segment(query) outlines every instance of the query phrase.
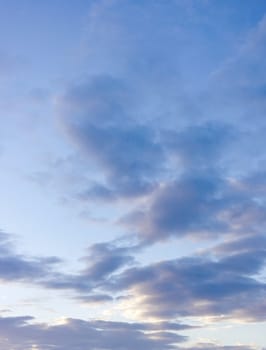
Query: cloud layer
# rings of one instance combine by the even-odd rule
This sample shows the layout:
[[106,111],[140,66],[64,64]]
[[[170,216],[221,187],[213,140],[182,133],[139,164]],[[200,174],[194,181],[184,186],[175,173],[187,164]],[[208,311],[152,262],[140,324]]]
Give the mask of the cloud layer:
[[[23,106],[14,106],[15,119],[3,118],[5,146],[3,163],[8,168],[2,182],[9,192],[5,197],[11,201],[9,215],[3,214],[2,219],[12,216],[11,231],[21,223],[21,233],[38,243],[38,235],[48,235],[56,256],[50,256],[48,242],[45,256],[22,253],[11,235],[0,231],[0,280],[2,284],[25,292],[29,286],[60,297],[57,314],[64,312],[68,316],[60,323],[40,322],[37,308],[34,317],[13,313],[10,317],[0,316],[0,349],[29,350],[113,350],[150,349],[159,350],[252,350],[250,345],[218,345],[218,341],[188,338],[186,332],[193,336],[194,325],[212,335],[205,322],[215,327],[224,324],[234,327],[235,322],[262,324],[266,319],[266,204],[265,107],[266,5],[256,0],[229,1],[99,0],[65,5],[63,13],[71,18],[65,45],[59,41],[54,28],[50,37],[55,45],[62,45],[62,57],[73,56],[72,71],[54,64],[49,75],[47,66],[39,77],[50,82],[45,85],[35,81],[35,73],[22,79],[10,73],[19,62],[8,58],[21,56],[0,51],[0,73],[6,73],[7,91],[14,84],[12,96],[20,91],[22,104],[32,101],[22,113]],[[72,54],[67,42],[74,36],[74,17],[83,12],[84,5],[88,12],[79,26],[81,41]],[[35,62],[36,43],[42,43],[41,38],[34,37],[30,62]],[[34,188],[30,178],[42,186],[31,197],[27,189]],[[37,64],[41,64],[55,48],[46,49],[44,44],[41,52],[46,53]],[[36,136],[31,128],[30,113],[34,114]],[[50,117],[35,118],[35,108]],[[58,80],[54,75],[56,70],[65,71]],[[42,227],[40,218],[44,218],[51,223]],[[83,219],[89,216],[101,219],[88,222]],[[75,252],[69,261],[60,257]],[[221,336],[225,344],[227,335],[225,331]],[[237,334],[236,341],[241,342],[241,334]],[[10,227],[5,220],[2,227]],[[18,120],[22,127],[11,121]],[[25,181],[25,171],[30,173]],[[48,35],[48,27],[43,31]]]

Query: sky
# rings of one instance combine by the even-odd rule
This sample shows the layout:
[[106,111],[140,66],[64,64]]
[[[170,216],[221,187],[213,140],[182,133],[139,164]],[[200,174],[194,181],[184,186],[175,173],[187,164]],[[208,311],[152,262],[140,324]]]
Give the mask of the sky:
[[259,0],[11,0],[0,0],[0,318],[0,349],[6,350],[266,350],[266,118],[266,2]]

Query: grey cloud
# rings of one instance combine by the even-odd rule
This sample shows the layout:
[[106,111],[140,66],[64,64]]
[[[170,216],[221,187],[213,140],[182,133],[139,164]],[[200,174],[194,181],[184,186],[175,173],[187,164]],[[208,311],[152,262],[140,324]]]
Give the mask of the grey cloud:
[[[85,321],[77,319],[66,319],[65,323],[57,325],[50,325],[42,323],[35,323],[32,317],[24,316],[26,317],[1,317],[0,322],[1,326],[0,331],[1,345],[1,349],[6,350],[10,349],[23,350],[36,347],[41,350],[55,349],[60,350],[68,350],[101,349],[105,350],[114,349],[143,349],[150,348],[158,350],[163,349],[175,349],[174,343],[186,342],[187,338],[176,333],[167,331],[154,332],[154,328],[152,324],[133,324],[122,322],[112,322],[95,320],[93,321]],[[186,329],[185,325],[176,326],[177,328]],[[167,324],[162,325],[167,329]]]
[[98,243],[93,245],[88,248],[88,255],[83,256],[82,260],[86,267],[71,276],[71,274],[55,273],[48,275],[46,279],[42,281],[42,285],[48,288],[57,289],[68,289],[78,293],[77,299],[85,303],[93,303],[111,301],[114,297],[106,293],[104,288],[106,281],[116,274],[129,266],[134,264],[135,260],[133,255],[139,248],[137,245],[133,246],[120,246],[113,242],[106,242],[104,243]]
[[157,162],[160,158],[161,148],[151,138],[151,132],[146,128],[141,126],[127,127],[105,128],[89,125],[83,125],[82,129],[75,131],[80,143],[86,152],[90,153],[97,158],[103,167],[107,172],[107,177],[110,177],[112,184],[119,190],[121,185],[122,190],[130,193],[130,189],[137,191],[145,191],[145,186],[148,187],[149,185],[147,178],[158,166]]
[[111,295],[105,294],[94,294],[92,295],[81,295],[75,298],[77,300],[83,303],[84,304],[102,304],[106,302],[110,302],[113,301],[113,297]]
[[144,207],[131,212],[121,218],[120,223],[131,228],[135,232],[139,234],[140,239],[147,243],[163,240],[173,236],[177,237],[188,236],[206,238],[215,238],[222,234],[223,235],[228,234],[233,235],[260,234],[264,232],[266,223],[265,218],[266,209],[264,201],[258,201],[258,197],[251,192],[245,192],[237,185],[231,182],[230,178],[226,178],[211,169],[202,172],[191,169],[190,172],[182,174],[177,180],[167,182],[153,192],[150,199]]
[[157,331],[160,330],[174,330],[172,331],[191,329],[195,328],[195,327],[185,324],[180,323],[162,322],[155,322],[129,323],[114,321],[95,320],[92,323],[99,328],[103,328],[107,327],[111,329],[118,329],[125,328],[135,330]]
[[130,248],[118,247],[111,243],[101,243],[93,245],[89,249],[89,255],[85,258],[89,267],[82,271],[82,275],[86,276],[86,277],[95,281],[100,280],[107,276],[109,276],[120,268],[133,263],[134,259],[130,253]]
[[[201,257],[164,261],[150,266],[129,268],[134,261],[133,251],[110,244],[99,244],[91,247],[84,259],[85,268],[73,275],[60,273],[52,268],[58,259],[30,257],[15,253],[5,242],[1,245],[0,276],[3,280],[33,283],[50,288],[74,291],[78,299],[88,303],[110,301],[119,293],[131,293],[128,300],[134,302],[134,296],[143,298],[135,303],[144,316],[163,318],[210,315],[253,320],[265,320],[265,284],[258,276],[265,264],[265,208],[263,170],[256,176],[249,176],[251,166],[262,167],[264,156],[265,122],[265,61],[265,19],[263,19],[241,52],[210,80],[205,65],[210,48],[205,33],[214,33],[213,26],[203,26],[203,33],[189,35],[187,28],[198,27],[199,18],[183,17],[183,12],[162,1],[157,2],[149,1],[142,8],[137,3],[128,1],[111,1],[95,10],[90,18],[89,32],[95,44],[90,46],[90,65],[98,66],[98,57],[104,62],[99,70],[83,82],[72,85],[59,100],[59,111],[64,131],[81,152],[87,172],[92,164],[98,171],[96,178],[77,187],[77,197],[84,200],[146,197],[144,201],[122,221],[146,244],[174,237],[186,236],[214,238],[221,234],[233,239],[214,248],[215,256],[211,258]],[[45,349],[53,346],[59,349],[110,348],[166,348],[179,337],[169,333],[169,325],[153,330],[162,343],[155,343],[142,332],[147,326],[104,323],[85,323],[79,320],[69,320],[65,326],[34,326],[38,334],[37,345]],[[191,85],[197,89],[204,79],[208,85],[201,101],[193,101],[193,96],[184,96],[182,86],[189,90]],[[31,331],[33,326],[26,319],[16,319],[13,330]],[[236,135],[232,123],[242,137],[238,151],[226,147]],[[194,348],[237,349],[241,347],[220,347],[204,344]],[[28,346],[22,335],[18,345],[8,344],[7,348]],[[200,70],[199,82],[194,80],[195,69]],[[182,70],[194,78],[187,77],[182,81]],[[228,126],[216,122],[228,119]],[[251,133],[240,133],[247,128],[252,128]],[[245,153],[253,142],[252,153]],[[228,155],[232,163],[222,162]],[[117,67],[109,69],[110,60]],[[222,24],[222,31],[231,31]],[[216,20],[224,15],[220,10]],[[45,343],[48,338],[54,341],[50,344]],[[254,140],[259,134],[261,143]],[[241,181],[233,184],[232,179]],[[130,334],[124,329],[134,331]],[[20,332],[14,332],[19,338]],[[195,103],[197,108],[190,107]]]
[[205,256],[189,257],[166,261],[146,266],[129,266],[136,262],[132,256],[144,247],[140,245],[124,246],[114,242],[109,242],[96,244],[90,247],[87,254],[83,259],[86,267],[75,274],[68,274],[60,273],[53,267],[59,260],[53,257],[34,259],[12,254],[8,249],[8,255],[2,253],[0,265],[0,276],[4,281],[29,283],[56,290],[69,290],[75,293],[71,296],[79,302],[88,304],[108,302],[127,302],[144,317],[152,317],[168,320],[178,317],[194,317],[211,316],[215,318],[237,318],[249,321],[260,321],[265,320],[265,313],[266,285],[258,276],[265,266],[266,254],[265,236],[249,236],[237,239],[232,239],[226,243],[222,243],[205,252]]
[[38,259],[34,260],[30,260],[21,256],[18,255],[14,256],[6,256],[0,258],[0,279],[8,281],[19,281],[17,280],[25,281],[29,280],[30,281],[34,279],[39,279],[42,277],[46,276],[47,272],[47,266],[44,266],[41,260]]
[[113,290],[127,290],[129,294],[128,298],[130,307],[135,308],[139,311],[142,317],[156,317],[160,319],[167,319],[176,317],[207,316],[227,318],[237,318],[248,321],[265,320],[265,310],[266,284],[255,277],[265,267],[266,253],[265,243],[255,255],[253,251],[228,254],[219,259],[203,257],[183,258],[175,260],[163,261],[149,266],[129,269],[109,281],[109,288]]
[[113,296],[109,295],[105,290],[101,288],[112,275],[135,263],[134,253],[139,249],[137,245],[133,246],[120,246],[114,242],[99,243],[93,245],[88,248],[87,255],[82,258],[85,266],[82,270],[72,273],[61,272],[57,265],[63,261],[56,257],[37,257],[27,256],[17,253],[9,234],[0,231],[0,280],[7,282],[17,282],[26,284],[30,284],[46,288],[62,290],[70,290],[76,293],[75,299],[87,303],[93,303],[109,301],[113,301]]
[[[190,350],[253,350],[257,349],[257,347],[241,345],[230,346],[226,345],[225,346],[214,344],[216,343],[199,343],[189,349]],[[260,350],[265,350],[263,349],[262,349]]]
[[[64,95],[58,99],[58,112],[64,131],[87,157],[87,161],[96,163],[104,179],[92,185],[89,182],[87,188],[82,187],[78,194],[78,198],[89,200],[95,199],[110,200],[150,194],[155,189],[159,181],[165,178],[165,172],[180,173],[179,165],[173,166],[167,157],[172,153],[176,153],[177,158],[182,158],[183,166],[192,165],[197,168],[200,164],[209,167],[209,162],[216,163],[224,144],[230,136],[230,128],[209,123],[201,126],[201,117],[197,122],[198,126],[191,125],[191,112],[179,111],[186,98],[182,90],[181,66],[180,47],[186,52],[187,58],[192,56],[187,46],[191,27],[187,27],[179,13],[180,5],[173,2],[169,4],[159,3],[142,5],[119,1],[114,3],[92,6],[90,20],[88,26],[88,38],[90,49],[90,61],[94,61],[99,68],[92,69],[93,75],[88,75],[86,79],[70,85]],[[196,25],[187,11],[190,25]],[[111,67],[117,61],[122,70]],[[161,26],[162,14],[168,19]],[[198,39],[191,38],[198,48]],[[117,59],[113,59],[119,51],[123,50]],[[197,113],[193,110],[193,118],[197,118]],[[103,19],[106,30],[102,31]],[[193,101],[186,102],[190,107]],[[150,41],[151,36],[158,39]],[[129,17],[128,13],[137,13]],[[170,128],[171,132],[163,132]],[[175,126],[171,129],[173,120]],[[183,126],[188,126],[186,131]],[[109,62],[108,57],[112,58]]]
[[156,134],[141,121],[137,122],[128,114],[129,106],[125,107],[125,89],[118,79],[100,76],[92,78],[67,92],[59,101],[59,110],[64,130],[83,152],[89,161],[95,162],[104,173],[106,184],[96,183],[92,188],[88,188],[81,197],[94,197],[113,198],[117,195],[128,196],[140,195],[150,191],[153,187],[153,178],[150,182],[149,177],[159,171],[164,158],[162,147],[156,139]]
[[210,233],[215,236],[219,232],[225,229],[223,222],[215,219],[215,215],[221,205],[219,197],[219,193],[221,186],[219,178],[201,176],[193,177],[184,177],[176,182],[168,183],[157,190],[154,194],[149,205],[145,210],[133,212],[122,218],[121,223],[128,225],[138,231],[141,238],[150,241],[162,240],[172,235],[181,236],[196,233],[197,235]]
[[[254,95],[259,96],[263,106],[264,83],[264,65],[265,18],[261,20],[257,27],[247,36],[246,43],[228,60],[216,58],[215,62],[209,62],[213,72],[212,77],[202,66],[202,62],[191,62],[192,51],[206,53],[202,57],[209,58],[209,42],[204,32],[191,38],[190,30],[198,27],[198,20],[204,29],[211,32],[227,43],[227,35],[240,26],[246,28],[244,22],[225,31],[223,26],[218,28],[213,20],[213,14],[219,23],[227,18],[228,13],[220,10],[219,4],[205,6],[205,11],[212,14],[212,20],[204,22],[199,14],[196,6],[191,6],[192,12],[184,10],[185,6],[172,2],[168,4],[161,3],[141,5],[118,1],[113,3],[92,6],[90,20],[88,26],[88,41],[90,48],[90,62],[95,64],[87,78],[70,86],[62,97],[58,99],[58,109],[65,132],[84,154],[88,162],[96,163],[103,179],[90,183],[78,191],[77,197],[84,200],[101,199],[107,201],[121,198],[147,195],[151,193],[171,174],[171,179],[188,168],[214,168],[226,175],[238,172],[247,173],[249,165],[254,163],[258,164],[258,154],[264,158],[263,145],[265,130],[260,135],[262,143],[254,148],[254,140],[263,122],[262,114],[258,112],[258,123],[250,123],[253,119]],[[197,70],[197,78],[202,70],[200,89],[193,78],[192,83],[200,90],[195,93],[190,91],[189,105],[196,104],[201,112],[181,110],[180,106],[185,99],[181,92],[183,84],[190,86],[191,76],[181,78],[181,71],[190,72],[189,67]],[[169,159],[173,156],[182,161],[173,165]],[[208,83],[207,91],[203,91],[203,80]],[[233,6],[232,10],[235,17],[239,15],[237,9]],[[252,125],[252,134],[242,134],[246,131]],[[168,19],[161,25],[162,15]],[[253,91],[242,92],[247,89],[247,84]],[[225,158],[229,158],[227,163],[220,162]],[[185,24],[182,15],[189,20]],[[232,148],[232,140],[238,144]],[[217,61],[222,66],[217,70]],[[138,14],[128,17],[128,13]],[[103,18],[105,30],[102,30]],[[217,45],[212,40],[210,45]],[[223,125],[225,119],[229,124]],[[168,131],[173,122],[174,127]],[[257,54],[253,56],[253,48]],[[238,139],[240,133],[243,140]],[[151,36],[158,39],[150,40]],[[251,108],[246,108],[251,103]]]
[[37,283],[42,281],[44,279],[49,275],[53,273],[54,266],[61,261],[58,257],[47,257],[43,258],[37,257],[28,257],[22,254],[16,253],[13,243],[9,235],[1,231],[0,236],[0,279],[4,281],[15,282]]
[[202,168],[208,168],[217,167],[229,146],[231,147],[238,136],[237,130],[228,124],[219,123],[212,121],[195,125],[191,125],[178,132],[177,131],[173,131],[166,133],[164,142],[168,152],[177,156],[181,161],[186,169],[192,167],[197,169]]
[[[82,188],[77,195],[78,199],[86,200],[101,199],[107,201],[127,197],[146,196],[150,205],[149,209],[143,211],[139,209],[121,221],[132,224],[134,232],[138,232],[150,241],[163,239],[178,232],[179,235],[196,232],[205,235],[214,235],[227,229],[229,218],[223,219],[220,214],[227,206],[232,207],[232,199],[227,195],[222,199],[220,193],[227,186],[225,178],[217,175],[221,170],[219,163],[226,146],[232,143],[232,139],[236,137],[237,132],[228,125],[212,122],[189,126],[179,131],[154,130],[150,125],[143,125],[130,117],[125,110],[123,98],[125,88],[121,87],[122,83],[112,77],[92,77],[86,82],[71,89],[63,96],[59,102],[62,118],[62,123],[67,133],[84,153],[89,162],[94,162],[102,170],[103,182],[88,183],[88,188]],[[262,216],[264,209],[260,210],[259,206],[253,205],[254,209],[253,215]],[[226,213],[233,216],[232,221],[241,215],[233,212]],[[246,209],[244,203],[242,208],[238,207],[239,212],[245,213]],[[182,162],[173,164],[173,156]],[[166,183],[163,187],[159,187],[159,182]],[[171,177],[178,178],[174,182]],[[233,204],[235,208],[236,199]]]
[[244,254],[248,253],[252,256],[250,253],[253,252],[254,259],[256,259],[257,255],[264,251],[266,246],[266,239],[265,235],[250,235],[245,237],[239,238],[230,239],[223,242],[211,248],[206,252],[213,253],[218,256],[224,256],[234,254]]
[[64,323],[56,325],[50,325],[43,323],[36,323],[34,318],[29,316],[23,316],[19,317],[0,317],[0,326],[1,349],[6,350],[12,349],[19,350],[23,350],[36,347],[41,350],[55,349],[58,350],[70,350],[99,349],[106,350],[117,349],[130,350],[151,348],[156,350],[167,349],[184,349],[193,350],[197,349],[234,350],[252,350],[252,348],[247,346],[217,346],[213,344],[197,344],[193,347],[180,347],[180,343],[186,342],[188,338],[175,332],[186,330],[191,328],[189,325],[165,322],[161,323],[132,323],[108,321],[99,320],[87,321],[76,319],[66,319]]
[[258,170],[258,171],[248,174],[248,176],[239,180],[236,185],[240,188],[239,189],[245,193],[250,193],[255,196],[261,198],[264,194],[265,196],[266,188],[266,172],[263,168],[263,170]]
[[[121,80],[106,76],[94,76],[69,89],[58,101],[58,111],[63,129],[70,138],[84,154],[88,162],[96,165],[100,170],[103,178],[102,182],[88,183],[88,189],[83,188],[78,195],[79,199],[87,200],[96,198],[106,200],[111,200],[124,197],[148,195],[157,187],[159,181],[166,178],[171,174],[175,174],[186,171],[190,168],[208,168],[217,167],[227,145],[232,144],[232,139],[236,138],[237,132],[228,124],[209,122],[199,123],[193,126],[180,127],[170,131],[160,125],[156,126],[152,121],[148,122],[143,118],[131,114],[135,109],[134,104]],[[182,162],[173,163],[173,157]]]

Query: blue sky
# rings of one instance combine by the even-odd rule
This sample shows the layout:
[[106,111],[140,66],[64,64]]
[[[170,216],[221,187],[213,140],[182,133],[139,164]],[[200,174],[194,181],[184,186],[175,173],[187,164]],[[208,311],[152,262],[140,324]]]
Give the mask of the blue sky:
[[0,0],[0,185],[1,190],[0,201],[0,347],[4,350],[115,350],[143,350],[149,348],[156,350],[265,350],[266,302],[266,158],[265,154],[266,110],[266,3],[258,0],[88,0],[66,1]]

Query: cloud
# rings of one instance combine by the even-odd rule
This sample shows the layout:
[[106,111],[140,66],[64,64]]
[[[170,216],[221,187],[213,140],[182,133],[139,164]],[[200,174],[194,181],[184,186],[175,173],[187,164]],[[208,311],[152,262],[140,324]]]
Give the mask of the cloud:
[[56,257],[46,257],[42,258],[38,257],[29,257],[15,252],[11,238],[7,233],[1,232],[0,235],[0,280],[7,282],[16,282],[35,283],[39,283],[49,275],[53,273],[54,266],[62,261]]
[[76,297],[75,298],[75,299],[83,304],[92,305],[96,305],[98,304],[103,305],[103,304],[108,302],[112,302],[114,299],[111,295],[105,294],[95,294],[91,295],[80,295]]
[[140,237],[149,241],[163,240],[170,236],[174,235],[181,236],[195,233],[199,235],[211,232],[214,236],[217,232],[225,230],[222,222],[215,219],[215,215],[220,205],[218,195],[220,178],[202,176],[190,177],[186,176],[181,179],[174,182],[170,182],[158,189],[154,194],[146,210],[133,212],[122,219],[122,223],[128,224],[139,232]]
[[123,246],[115,242],[108,242],[95,244],[89,247],[86,255],[81,258],[86,267],[74,273],[62,272],[60,268],[56,265],[63,262],[60,258],[54,256],[50,257],[33,257],[17,253],[13,242],[10,235],[0,230],[0,280],[6,282],[12,283],[13,282],[31,285],[57,290],[70,290],[75,292],[75,299],[84,303],[93,303],[104,302],[113,300],[113,296],[108,294],[109,292],[101,288],[112,275],[122,271],[128,266],[132,266],[135,262],[134,254],[139,248],[137,245]]
[[133,323],[96,320],[87,321],[83,320],[70,318],[62,320],[56,324],[38,323],[32,316],[21,316],[19,317],[0,317],[0,335],[1,349],[4,350],[14,349],[19,350],[31,349],[46,350],[50,349],[63,350],[73,350],[96,349],[111,350],[115,349],[132,350],[137,348],[141,350],[147,348],[158,349],[197,350],[213,349],[218,350],[252,350],[255,348],[248,346],[219,346],[215,344],[207,343],[199,343],[192,347],[179,346],[188,340],[188,337],[181,335],[177,332],[191,329],[190,325],[165,322],[157,323]]
[[[259,235],[252,235],[241,238],[237,237],[232,239],[226,240],[206,251],[209,253],[213,253],[218,256],[223,256],[240,253],[242,254],[249,253],[255,260],[257,257],[256,252],[260,253],[260,252],[264,250],[266,246],[266,238],[264,234]],[[253,255],[250,254],[253,253]]]
[[[132,102],[128,97],[128,106],[124,105],[126,89],[121,81],[107,76],[95,76],[82,83],[72,86],[58,101],[58,108],[61,119],[61,123],[66,133],[84,155],[86,161],[98,169],[94,181],[88,180],[88,188],[82,188],[77,195],[79,199],[87,201],[97,199],[108,201],[121,198],[140,197],[147,196],[153,193],[161,182],[175,174],[193,171],[215,169],[220,166],[220,162],[224,155],[226,147],[232,143],[232,138],[237,136],[237,131],[228,124],[217,123],[213,121],[201,123],[197,125],[184,127],[176,131],[154,126],[151,122],[140,121],[132,116],[130,111]],[[134,103],[132,108],[134,112]]]
[[263,199],[263,195],[256,190],[256,180],[252,186],[247,186],[250,177],[236,178],[228,176],[224,176],[218,169],[206,168],[202,170],[200,169],[188,168],[188,171],[183,173],[175,180],[169,180],[164,182],[149,196],[144,204],[129,212],[120,219],[119,223],[137,234],[144,244],[148,244],[168,239],[171,237],[185,237],[212,239],[220,236],[233,235],[237,235],[262,234],[265,230],[265,212],[266,208]]
[[134,253],[140,249],[137,245],[127,246],[120,245],[115,242],[104,242],[92,245],[87,249],[88,253],[82,257],[81,261],[84,263],[85,267],[73,274],[65,273],[60,273],[57,271],[46,276],[46,279],[41,282],[41,285],[46,288],[62,290],[70,290],[75,293],[74,299],[86,304],[90,304],[102,302],[109,302],[114,299],[114,295],[111,295],[108,290],[105,289],[106,281],[113,278],[114,275],[135,264]]
[[192,350],[231,350],[256,350],[257,348],[257,347],[241,345],[237,345],[233,346],[227,345],[224,346],[215,344],[216,343],[199,343],[189,349]]
[[[221,151],[228,132],[227,127],[218,127],[213,123],[202,125],[193,101],[187,92],[187,84],[191,79],[190,75],[183,78],[183,73],[197,66],[197,62],[191,60],[193,50],[206,50],[207,37],[198,35],[198,21],[205,22],[197,16],[193,5],[185,6],[173,1],[169,3],[151,2],[140,4],[127,1],[115,1],[110,3],[100,2],[91,6],[86,34],[89,51],[88,57],[89,63],[87,76],[70,83],[63,95],[57,99],[58,112],[63,130],[85,156],[87,162],[98,167],[99,173],[93,183],[88,182],[87,188],[82,188],[78,194],[78,198],[88,200],[101,199],[107,201],[122,198],[145,196],[151,193],[167,172],[177,172],[180,165],[174,166],[168,158],[171,155],[183,160],[183,165],[207,165],[206,157],[214,159]],[[183,19],[184,14],[188,21],[189,25]]]
[[88,257],[82,259],[86,260],[88,265],[86,269],[82,271],[82,274],[94,281],[101,280],[106,277],[111,275],[113,272],[117,272],[120,268],[124,267],[133,263],[134,261],[131,250],[133,251],[133,249],[129,247],[118,247],[110,242],[105,243],[99,243],[94,245],[89,248],[89,253]]
[[[126,233],[139,241],[134,247],[120,245],[114,242],[97,243],[88,248],[82,260],[84,267],[71,273],[56,265],[61,260],[55,257],[43,258],[17,253],[4,234],[0,234],[0,279],[5,282],[17,282],[60,291],[80,303],[95,304],[111,303],[142,319],[166,320],[159,323],[139,323],[129,324],[125,322],[66,320],[65,324],[57,325],[40,324],[31,318],[1,318],[0,339],[7,339],[6,348],[25,349],[33,345],[38,348],[77,349],[169,349],[185,339],[176,334],[183,327],[172,322],[177,317],[198,319],[210,316],[213,320],[236,319],[243,321],[265,321],[266,287],[262,276],[265,266],[265,231],[266,227],[265,184],[265,59],[266,20],[264,16],[245,39],[247,20],[243,19],[254,5],[232,4],[229,9],[218,1],[210,2],[157,1],[101,0],[90,5],[85,41],[88,46],[88,63],[82,79],[77,76],[65,86],[64,92],[56,99],[60,126],[70,142],[70,147],[60,149],[65,154],[59,162],[52,165],[57,182],[46,172],[35,172],[35,180],[48,185],[61,182],[57,172],[68,178],[65,186],[75,199],[79,199],[84,213],[95,213],[85,206],[89,204],[95,207],[95,200],[116,204],[114,221],[124,227]],[[204,239],[207,245],[216,238],[219,243],[198,254],[144,265],[138,264],[137,255],[148,246],[173,238]],[[248,349],[249,347],[217,346],[213,344],[197,344],[194,349]],[[47,91],[42,89],[34,92],[39,102],[47,97]],[[0,52],[0,66],[5,67],[7,61]],[[12,344],[11,332],[16,336]]]
[[14,349],[19,350],[32,349],[47,350],[52,348],[58,350],[67,350],[102,349],[106,350],[113,349],[145,349],[148,347],[154,349],[175,349],[174,343],[184,342],[187,338],[176,333],[175,331],[185,329],[190,327],[185,325],[171,324],[164,323],[161,330],[159,323],[157,326],[152,324],[134,324],[123,322],[112,322],[97,320],[89,321],[85,321],[77,319],[65,319],[63,323],[56,325],[50,325],[42,323],[36,323],[32,317],[26,316],[21,317],[0,317],[0,329],[1,349],[5,350]]
[[[143,249],[143,245],[120,245],[116,242],[108,242],[95,244],[88,248],[88,254],[81,258],[86,267],[72,274],[59,272],[55,267],[60,260],[54,257],[40,258],[32,258],[13,253],[10,247],[3,249],[0,261],[0,277],[3,281],[37,285],[41,287],[57,290],[69,290],[73,292],[72,296],[76,301],[86,304],[94,304],[110,302],[120,305],[123,311],[136,313],[140,319],[173,320],[177,317],[211,317],[215,320],[227,318],[248,321],[265,321],[265,309],[266,285],[261,279],[260,274],[265,267],[266,255],[265,235],[250,236],[238,238],[230,237],[227,242],[222,242],[198,255],[172,260],[167,260],[144,266],[138,265],[133,255]],[[2,232],[3,241],[8,240],[8,236]]]
[[[170,181],[189,169],[215,168],[216,172],[222,171],[225,175],[235,173],[238,166],[238,171],[248,172],[238,165],[246,160],[243,150],[249,152],[249,162],[251,161],[250,146],[257,134],[242,134],[246,127],[240,123],[238,109],[233,117],[226,112],[232,103],[225,103],[227,97],[233,100],[239,88],[242,72],[253,58],[247,43],[243,52],[225,64],[228,52],[220,52],[221,57],[210,58],[210,45],[219,46],[211,37],[204,35],[209,31],[226,43],[230,32],[246,26],[239,22],[230,29],[221,24],[226,21],[228,14],[220,4],[198,4],[182,5],[174,1],[168,4],[149,2],[141,5],[125,1],[115,1],[110,3],[100,2],[91,6],[87,30],[87,43],[89,47],[89,62],[87,78],[77,79],[67,87],[65,92],[58,100],[58,111],[63,129],[91,167],[97,167],[97,175],[78,191],[77,198],[89,202],[98,199],[109,201],[122,198],[146,197],[154,192],[160,183],[171,177]],[[252,35],[259,39],[254,44],[258,51],[264,38],[264,18]],[[191,69],[197,71],[197,79],[201,78],[202,85],[190,77]],[[242,99],[236,108],[245,108],[246,99]],[[209,13],[212,21],[202,17],[200,12]],[[193,59],[195,52],[203,58],[198,62]],[[237,7],[232,6],[233,16],[238,16]],[[220,78],[215,81],[217,74],[225,84],[220,87]],[[245,51],[249,53],[248,62],[245,62]],[[208,62],[208,70],[203,64],[205,57]],[[232,47],[237,51],[238,45],[231,42]],[[210,83],[205,91],[204,81]],[[202,32],[199,34],[199,22]],[[229,86],[233,91],[227,92]],[[244,7],[243,14],[248,10]],[[215,26],[217,20],[220,26]],[[252,42],[248,36],[247,42]]]
[[[208,256],[200,256],[187,257],[174,260],[163,261],[147,266],[129,268],[109,281],[109,289],[116,291],[127,291],[128,297],[121,301],[121,309],[125,311],[130,315],[136,314],[141,318],[171,319],[177,317],[211,317],[215,320],[224,319],[238,319],[244,321],[265,321],[265,310],[266,284],[257,277],[264,267],[266,258],[265,239],[263,238],[259,249],[254,253],[254,246],[249,250],[250,240],[239,241],[240,249],[236,252],[236,242],[232,242],[229,250],[229,242],[224,255]],[[242,250],[244,245],[247,250]],[[211,253],[214,254],[214,248]]]
[[131,196],[143,194],[152,189],[153,179],[149,176],[154,176],[160,169],[160,164],[163,160],[163,149],[156,139],[156,134],[143,123],[134,121],[128,114],[129,106],[125,109],[125,99],[128,99],[126,89],[120,80],[107,76],[95,76],[69,90],[58,102],[63,126],[72,141],[74,141],[90,162],[95,162],[104,175],[104,183],[97,183],[82,193],[81,197],[88,198],[97,196],[106,199],[118,196]]
[[168,153],[172,156],[176,156],[180,160],[181,166],[187,170],[192,167],[198,171],[198,169],[206,169],[216,168],[220,163],[229,146],[232,149],[234,142],[239,136],[237,130],[230,125],[212,121],[208,122],[204,122],[197,125],[190,125],[180,131],[170,131],[166,133],[164,142]]

